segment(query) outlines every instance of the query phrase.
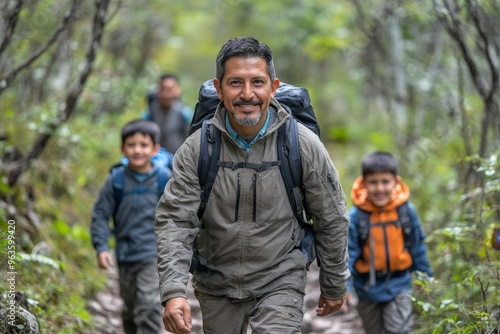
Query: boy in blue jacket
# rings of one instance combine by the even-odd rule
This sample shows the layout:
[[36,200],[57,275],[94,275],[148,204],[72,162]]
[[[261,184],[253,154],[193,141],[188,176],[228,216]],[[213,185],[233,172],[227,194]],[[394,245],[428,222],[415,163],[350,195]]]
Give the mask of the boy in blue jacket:
[[155,166],[150,159],[159,152],[160,127],[153,122],[145,120],[134,120],[123,127],[121,135],[122,139],[121,151],[128,161],[128,165],[114,166],[100,192],[93,209],[91,230],[92,242],[97,254],[99,268],[108,269],[113,265],[113,257],[108,248],[108,240],[110,235],[109,218],[113,216],[116,245],[115,255],[119,271],[120,293],[124,303],[122,317],[125,333],[161,333],[162,323],[162,309],[160,304],[158,271],[157,266],[156,236],[154,231],[155,209],[160,196],[163,192],[164,184],[170,176],[170,171],[164,167]]
[[[412,283],[412,275],[416,270],[431,276],[432,272],[427,255],[427,248],[424,242],[425,235],[413,205],[408,202],[410,192],[408,187],[398,175],[398,164],[393,156],[386,152],[374,152],[366,156],[362,162],[362,176],[355,180],[351,193],[354,206],[350,212],[349,241],[348,245],[349,259],[348,265],[352,275],[348,289],[355,291],[358,297],[358,311],[367,334],[380,334],[385,333],[404,334],[410,332],[412,323],[412,303],[409,297]],[[344,311],[349,306],[350,293],[348,293]]]

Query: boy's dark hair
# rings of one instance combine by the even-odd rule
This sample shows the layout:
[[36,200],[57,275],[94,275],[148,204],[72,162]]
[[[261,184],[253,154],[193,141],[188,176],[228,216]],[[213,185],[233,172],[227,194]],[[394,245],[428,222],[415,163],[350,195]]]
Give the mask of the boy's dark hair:
[[159,126],[155,122],[147,120],[139,119],[131,121],[125,125],[122,129],[121,135],[122,145],[125,143],[125,139],[136,134],[136,133],[140,133],[144,135],[149,135],[155,145],[159,143],[161,130]]
[[161,84],[164,80],[171,79],[175,80],[177,83],[178,85],[179,83],[179,77],[176,75],[172,73],[164,73],[166,74],[162,74],[159,79],[159,83]]
[[252,37],[237,37],[227,41],[222,47],[217,56],[216,61],[216,77],[221,83],[225,70],[225,64],[230,57],[240,57],[245,58],[258,57],[264,59],[267,64],[267,72],[272,82],[276,77],[272,53],[269,47],[265,44]]
[[396,176],[398,175],[398,164],[396,160],[391,153],[379,151],[368,154],[364,157],[362,161],[362,176],[365,177],[370,174],[378,173],[383,172],[389,172]]

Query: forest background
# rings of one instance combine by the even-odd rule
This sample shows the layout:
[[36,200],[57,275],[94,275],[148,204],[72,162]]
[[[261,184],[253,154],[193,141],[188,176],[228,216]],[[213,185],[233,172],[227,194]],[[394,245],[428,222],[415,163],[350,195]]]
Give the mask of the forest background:
[[500,4],[498,0],[313,0],[254,1],[246,0],[197,1],[38,0],[24,1],[6,0],[0,4],[0,252],[0,309],[5,309],[11,299],[8,277],[16,272],[15,290],[23,293],[25,305],[37,317],[42,333],[84,333],[94,325],[86,300],[105,286],[106,277],[98,270],[88,231],[93,201],[112,164],[119,160],[120,128],[127,121],[139,116],[146,106],[146,94],[164,71],[180,75],[184,102],[194,107],[201,83],[215,76],[215,57],[223,43],[234,36],[254,36],[269,45],[273,51],[278,76],[282,81],[307,88],[322,131],[321,137],[339,171],[347,198],[354,178],[359,175],[361,157],[374,150],[392,151],[399,160],[402,177],[412,190],[411,199],[419,213],[427,238],[435,278],[434,282],[416,281],[420,292],[415,297],[419,333],[498,333],[500,329],[500,254],[494,232],[500,225],[499,211],[500,195],[499,158],[500,138]]

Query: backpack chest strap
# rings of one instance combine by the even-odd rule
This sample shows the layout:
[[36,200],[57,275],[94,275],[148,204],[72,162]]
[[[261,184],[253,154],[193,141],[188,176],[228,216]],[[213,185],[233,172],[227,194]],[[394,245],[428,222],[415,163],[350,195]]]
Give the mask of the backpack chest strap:
[[235,162],[221,161],[217,161],[217,166],[225,168],[229,168],[233,170],[244,168],[254,169],[254,170],[258,171],[262,171],[273,167],[277,167],[281,166],[281,161],[261,162],[263,163],[258,164],[246,162]]

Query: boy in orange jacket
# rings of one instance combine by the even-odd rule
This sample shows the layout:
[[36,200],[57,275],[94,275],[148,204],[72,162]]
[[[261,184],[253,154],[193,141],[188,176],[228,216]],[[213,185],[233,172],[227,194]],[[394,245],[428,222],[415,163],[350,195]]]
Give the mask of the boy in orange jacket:
[[[347,290],[354,290],[359,298],[358,311],[367,334],[410,333],[412,321],[412,303],[410,299],[413,272],[420,271],[432,277],[432,273],[427,255],[427,248],[424,242],[425,235],[413,205],[408,202],[410,193],[409,188],[398,175],[398,165],[396,159],[388,152],[374,152],[366,156],[362,162],[362,175],[355,180],[351,193],[354,206],[350,212],[349,247],[349,269],[353,275]],[[350,292],[348,294],[344,309],[349,307]]]

